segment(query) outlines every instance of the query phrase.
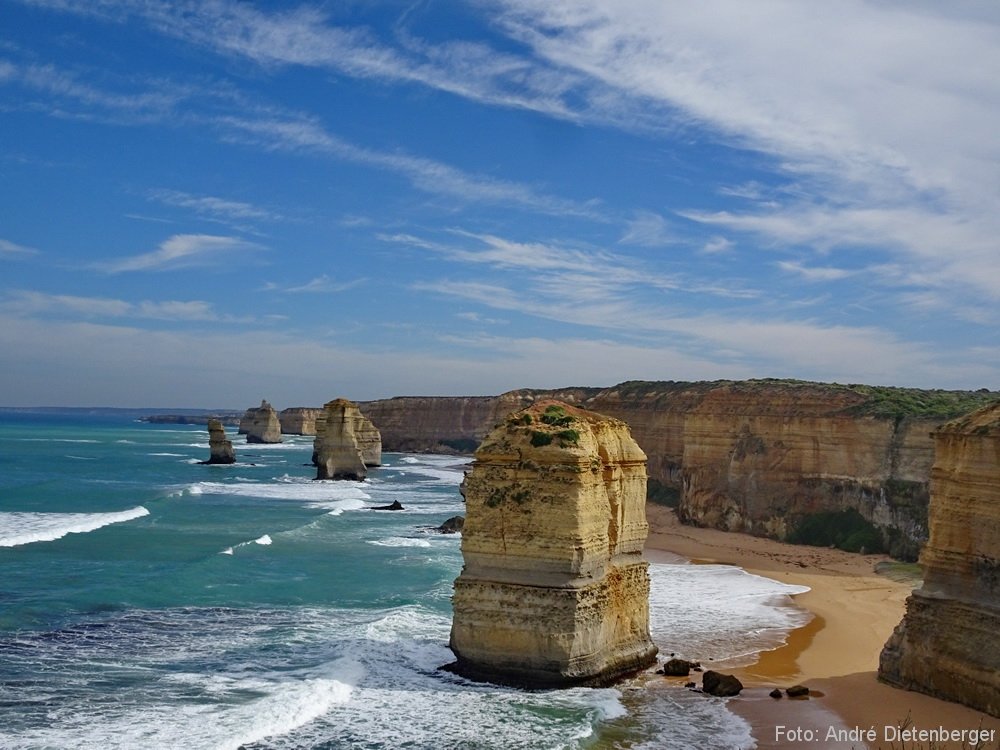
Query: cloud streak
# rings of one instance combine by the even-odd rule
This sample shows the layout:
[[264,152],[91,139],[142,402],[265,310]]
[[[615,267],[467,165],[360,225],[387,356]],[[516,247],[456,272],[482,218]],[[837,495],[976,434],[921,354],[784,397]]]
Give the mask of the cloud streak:
[[95,269],[114,274],[133,272],[158,271],[169,271],[196,267],[218,265],[226,261],[234,254],[245,254],[263,249],[258,245],[236,237],[197,234],[178,234],[172,236],[160,244],[156,250],[141,254],[103,262],[96,265]]

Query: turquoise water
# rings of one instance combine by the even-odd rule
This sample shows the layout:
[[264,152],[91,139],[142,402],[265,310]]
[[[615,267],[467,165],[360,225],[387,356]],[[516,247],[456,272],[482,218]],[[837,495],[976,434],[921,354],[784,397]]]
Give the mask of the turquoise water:
[[[431,528],[464,510],[458,489],[465,460],[444,456],[386,454],[386,464],[363,482],[311,482],[311,438],[291,437],[279,446],[248,445],[232,434],[240,463],[227,467],[198,465],[209,453],[204,427],[150,425],[112,417],[0,416],[0,747],[9,748],[724,748],[752,746],[745,722],[726,711],[724,702],[679,689],[647,690],[640,679],[617,688],[527,692],[468,682],[437,669],[453,658],[447,647],[452,582],[461,568],[460,537],[434,533]],[[652,628],[662,650],[736,661],[778,641],[787,629],[801,623],[801,614],[786,605],[792,588],[721,566],[653,565]],[[367,508],[399,499],[404,512],[375,512]]]

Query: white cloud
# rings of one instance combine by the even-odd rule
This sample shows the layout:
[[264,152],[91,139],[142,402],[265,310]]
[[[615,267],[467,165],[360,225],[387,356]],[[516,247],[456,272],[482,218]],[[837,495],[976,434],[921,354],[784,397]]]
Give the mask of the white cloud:
[[115,298],[52,294],[29,290],[12,290],[0,303],[0,309],[19,316],[58,315],[87,318],[124,318],[153,319],[171,321],[217,321],[222,319],[214,310],[210,303],[203,301],[154,301],[146,300],[135,303]]
[[715,254],[725,253],[733,249],[735,243],[724,237],[716,235],[709,238],[700,251],[710,255]]
[[142,254],[104,262],[97,265],[97,269],[112,273],[173,270],[200,266],[217,265],[226,261],[231,254],[238,253],[243,254],[261,249],[259,245],[234,237],[194,234],[176,234],[160,244],[157,250]]
[[40,251],[34,248],[18,244],[5,239],[0,239],[0,257],[6,256],[11,257],[21,257],[39,254]]
[[635,217],[628,222],[625,233],[619,241],[620,244],[633,245],[648,247],[661,247],[676,241],[671,232],[667,221],[661,215],[646,211],[641,211],[636,213]]
[[327,294],[345,291],[359,286],[365,283],[368,279],[362,278],[345,281],[337,281],[324,274],[302,284],[283,286],[271,283],[267,285],[267,289],[273,291],[280,291],[292,293],[323,293]]
[[274,221],[282,219],[281,215],[246,202],[220,198],[215,196],[195,195],[186,192],[161,188],[148,191],[148,197],[152,200],[166,205],[190,209],[198,214],[216,219],[231,220],[261,220]]
[[814,282],[824,282],[841,280],[854,275],[858,272],[848,269],[829,267],[807,267],[799,263],[791,261],[779,261],[776,265],[783,271],[797,275],[807,281]]

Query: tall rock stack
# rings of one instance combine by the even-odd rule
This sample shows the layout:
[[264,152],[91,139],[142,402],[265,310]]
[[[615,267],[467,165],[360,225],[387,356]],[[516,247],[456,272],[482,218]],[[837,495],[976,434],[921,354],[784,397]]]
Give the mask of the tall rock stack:
[[227,439],[224,427],[221,421],[217,419],[212,418],[208,420],[207,426],[209,435],[210,458],[203,464],[232,464],[236,462],[235,452],[231,441]]
[[[354,425],[354,435],[364,463],[367,468],[382,466],[382,444],[380,432],[369,419],[357,410]],[[313,446],[312,464],[318,465],[318,457],[319,447],[324,437],[326,420],[325,411],[320,410],[314,421],[316,435]]]
[[360,413],[356,404],[340,397],[325,404],[323,415],[316,422],[322,421],[322,431],[315,440],[317,473],[316,479],[339,479],[362,480],[366,477],[367,471],[356,436],[355,429]]
[[266,400],[262,400],[260,408],[249,408],[240,422],[239,433],[246,434],[246,443],[266,443],[273,444],[282,442],[280,422],[276,411]]
[[879,677],[886,682],[964,704],[1000,718],[1000,594],[1000,402],[945,425],[935,432],[935,460],[931,475],[931,497],[929,513],[930,538],[921,556],[925,583],[908,599],[906,614],[887,643],[880,657]]
[[641,554],[648,530],[645,518],[646,458],[623,422],[549,399],[507,416],[482,442],[464,486],[467,510],[462,542],[464,567],[455,584],[450,645],[457,658],[452,670],[476,679],[538,687],[605,683],[653,664],[657,650],[649,636],[649,575]]

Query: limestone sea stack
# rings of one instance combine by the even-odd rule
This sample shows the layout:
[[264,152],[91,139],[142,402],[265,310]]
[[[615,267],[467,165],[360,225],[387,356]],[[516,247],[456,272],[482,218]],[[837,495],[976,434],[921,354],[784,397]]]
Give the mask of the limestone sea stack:
[[249,408],[240,423],[239,434],[246,434],[246,443],[264,443],[273,444],[282,442],[280,422],[276,411],[266,400],[262,400],[260,408]]
[[964,704],[1000,718],[1000,517],[1000,402],[942,426],[934,433],[935,457],[930,480],[929,540],[921,555],[925,582],[907,601],[907,611],[880,655],[879,677],[888,683]]
[[316,435],[316,419],[322,413],[322,409],[306,407],[290,407],[282,410],[278,415],[282,435]]
[[317,479],[338,479],[363,480],[367,474],[366,466],[361,454],[356,435],[355,428],[360,413],[356,404],[346,399],[338,398],[325,404],[323,414],[317,421],[323,426],[315,442],[315,462],[317,466]]
[[[355,439],[366,467],[370,468],[382,465],[382,447],[381,434],[374,424],[358,410],[355,417],[354,428]],[[319,445],[323,439],[325,424],[325,413],[321,409],[314,422],[316,434],[312,459],[312,464],[317,465]]]
[[474,679],[534,687],[603,684],[653,665],[657,651],[649,635],[649,575],[641,552],[649,529],[645,518],[646,458],[623,422],[552,400],[543,400],[507,417],[483,439],[465,483],[466,516],[461,547],[465,564],[455,584],[450,645],[458,660],[448,668]]
[[207,425],[209,436],[210,457],[207,461],[201,462],[204,464],[232,464],[236,462],[235,452],[231,441],[227,439],[224,427],[221,421],[217,419],[209,419]]

